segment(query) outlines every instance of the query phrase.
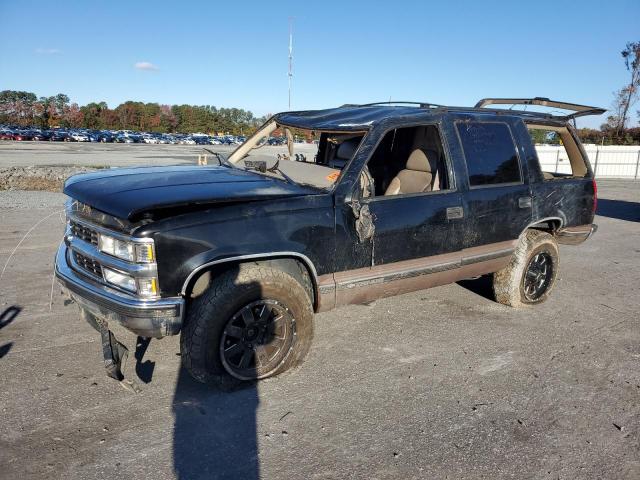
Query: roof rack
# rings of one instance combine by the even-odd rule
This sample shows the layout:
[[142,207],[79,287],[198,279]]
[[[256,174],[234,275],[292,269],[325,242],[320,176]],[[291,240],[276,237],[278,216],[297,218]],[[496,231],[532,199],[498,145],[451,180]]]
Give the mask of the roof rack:
[[[577,117],[592,115],[599,115],[607,111],[606,109],[590,106],[581,105],[565,102],[554,101],[544,97],[536,97],[534,98],[486,98],[481,100],[473,107],[448,106],[427,102],[405,101],[389,101],[375,102],[364,104],[346,104],[342,107],[366,107],[387,105],[391,106],[396,105],[413,105],[423,109],[433,109],[443,111],[472,112],[480,110],[498,114],[511,114],[536,118],[556,119],[564,121],[573,120],[574,124]],[[574,111],[574,113],[567,115],[555,115],[549,112],[545,112],[494,108],[483,108],[492,105],[537,105],[566,110]]]
[[556,117],[570,119],[574,119],[581,116],[594,115],[599,115],[605,113],[606,109],[590,106],[581,105],[565,102],[556,101],[543,97],[528,98],[486,98],[477,102],[474,108],[479,109],[489,105],[536,105],[574,111],[575,113],[567,115],[553,116]]
[[444,108],[444,105],[435,104],[428,102],[406,101],[383,101],[379,102],[375,102],[364,104],[346,104],[342,107],[364,107],[384,105],[416,105],[420,108]]

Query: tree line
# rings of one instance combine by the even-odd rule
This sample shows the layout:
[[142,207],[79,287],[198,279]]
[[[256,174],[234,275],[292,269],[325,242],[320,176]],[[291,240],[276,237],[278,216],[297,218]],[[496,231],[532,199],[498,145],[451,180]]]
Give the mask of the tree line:
[[125,102],[112,109],[104,102],[93,102],[83,106],[71,101],[68,95],[62,93],[48,97],[38,97],[33,92],[6,90],[0,92],[0,124],[46,128],[58,127],[118,130],[132,130],[165,133],[185,133],[200,132],[212,134],[246,134],[253,131],[266,120],[266,117],[256,118],[251,111],[235,108],[217,108],[211,105],[167,105],[130,101]]

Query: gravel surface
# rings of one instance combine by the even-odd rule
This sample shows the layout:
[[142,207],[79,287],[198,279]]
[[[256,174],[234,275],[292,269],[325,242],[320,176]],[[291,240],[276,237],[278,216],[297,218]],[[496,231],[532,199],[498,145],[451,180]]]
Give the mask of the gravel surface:
[[18,167],[0,168],[0,190],[25,190],[48,191],[57,192],[61,191],[65,180],[72,175],[94,171],[96,168],[77,166],[31,166],[29,167]]
[[0,210],[37,210],[55,208],[62,208],[64,203],[65,195],[61,193],[44,191],[18,191],[0,191]]
[[[0,267],[7,266],[0,280],[0,478],[39,479],[45,478],[88,479],[120,478],[187,479],[375,479],[639,479],[640,469],[640,182],[600,182],[599,231],[585,245],[560,247],[561,267],[557,286],[547,303],[532,308],[514,309],[491,302],[481,281],[443,286],[359,306],[352,306],[317,315],[313,346],[305,363],[294,371],[229,393],[196,384],[180,367],[178,337],[154,341],[134,357],[135,337],[123,338],[132,349],[125,373],[142,387],[137,396],[104,375],[98,334],[78,318],[77,307],[69,303],[56,286],[50,308],[53,256],[65,228],[60,214],[64,196],[46,192],[0,192]],[[40,221],[11,257],[18,242]]]
[[[129,144],[75,143],[55,142],[0,142],[0,167],[19,166],[25,167],[37,165],[72,166],[80,165],[96,167],[113,166],[146,166],[181,164],[196,164],[197,156],[203,152],[202,147],[190,145],[163,145]],[[234,148],[227,146],[208,146],[208,148],[229,153]]]

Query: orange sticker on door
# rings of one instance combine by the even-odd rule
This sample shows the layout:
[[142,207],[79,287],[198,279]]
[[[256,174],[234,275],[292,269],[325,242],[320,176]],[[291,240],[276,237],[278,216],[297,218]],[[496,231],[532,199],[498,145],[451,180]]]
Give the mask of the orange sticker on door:
[[326,178],[327,180],[331,182],[335,182],[339,176],[340,175],[340,171],[334,171],[333,173],[329,174]]

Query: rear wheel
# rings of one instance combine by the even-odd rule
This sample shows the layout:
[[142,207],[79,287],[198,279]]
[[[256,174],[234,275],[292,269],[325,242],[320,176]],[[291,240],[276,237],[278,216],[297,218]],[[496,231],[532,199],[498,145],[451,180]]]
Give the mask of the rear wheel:
[[494,274],[493,279],[493,287],[496,299],[500,303],[515,307],[528,304],[535,304],[544,302],[548,297],[556,282],[559,265],[559,255],[557,243],[553,236],[545,232],[531,229],[524,233],[521,237],[509,265]]
[[300,363],[308,352],[313,334],[313,313],[310,299],[306,291],[293,277],[282,271],[253,264],[243,264],[214,279],[208,289],[193,301],[187,314],[186,323],[181,335],[181,350],[183,365],[195,379],[207,383],[227,384],[243,381],[256,380],[276,375]]

